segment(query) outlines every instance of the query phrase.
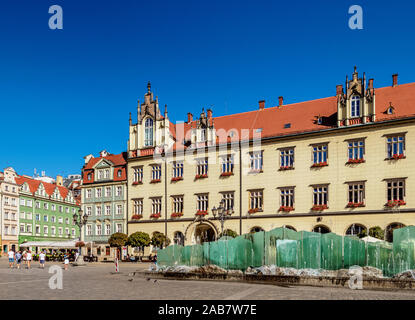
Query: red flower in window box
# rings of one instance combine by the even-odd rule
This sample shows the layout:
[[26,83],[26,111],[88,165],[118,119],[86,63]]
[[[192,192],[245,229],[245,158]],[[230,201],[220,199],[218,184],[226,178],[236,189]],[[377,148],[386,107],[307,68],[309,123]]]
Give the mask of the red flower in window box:
[[392,159],[397,160],[404,158],[404,155],[402,154],[394,154],[392,157]]
[[172,213],[171,216],[173,218],[175,218],[183,216],[183,213],[181,212],[177,213]]
[[314,168],[315,167],[321,167],[328,166],[328,164],[325,160],[325,162],[315,163],[311,166]]
[[406,202],[403,200],[390,200],[384,205],[387,207],[393,207],[397,206],[406,205]]
[[327,205],[314,205],[311,210],[314,211],[322,211],[329,208],[328,207]]
[[347,205],[348,208],[350,208],[363,207],[364,205],[364,203],[362,202],[357,203],[351,202],[350,201]]
[[142,218],[143,216],[140,214],[135,214],[132,216],[132,220],[138,220]]
[[220,177],[225,177],[234,175],[234,173],[232,172],[222,172],[220,175]]
[[207,178],[209,176],[206,174],[200,174],[202,175],[197,174],[195,177],[196,180],[199,179]]
[[151,183],[157,183],[161,182],[161,179],[154,179],[149,182]]
[[291,170],[295,168],[292,166],[280,166],[280,169],[278,170],[282,171],[287,170]]
[[204,216],[208,215],[208,211],[204,210],[198,210],[196,213],[197,216]]
[[285,212],[289,212],[294,210],[294,208],[290,206],[280,206],[279,211]]
[[161,213],[154,213],[150,215],[150,219],[151,218],[157,219],[161,217]]
[[178,181],[183,180],[183,177],[173,177],[171,180],[171,182],[175,182]]
[[348,164],[356,164],[363,163],[366,161],[363,159],[349,159],[347,163]]
[[251,214],[261,211],[260,210],[259,208],[252,208],[248,210],[248,213]]
[[135,181],[131,184],[134,185],[140,185],[144,183],[141,181]]

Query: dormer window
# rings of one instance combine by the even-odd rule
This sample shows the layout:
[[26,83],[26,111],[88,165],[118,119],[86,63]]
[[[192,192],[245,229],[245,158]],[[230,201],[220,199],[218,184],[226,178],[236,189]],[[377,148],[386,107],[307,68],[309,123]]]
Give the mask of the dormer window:
[[153,121],[151,118],[147,118],[145,122],[145,146],[152,146],[153,144]]
[[361,98],[357,96],[353,96],[351,99],[351,117],[360,117],[361,115],[360,99]]

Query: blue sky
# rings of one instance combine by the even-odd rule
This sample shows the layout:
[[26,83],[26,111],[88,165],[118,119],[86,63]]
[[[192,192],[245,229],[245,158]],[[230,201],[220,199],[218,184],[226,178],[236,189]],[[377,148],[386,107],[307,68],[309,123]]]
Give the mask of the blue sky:
[[[95,155],[103,148],[115,154],[125,150],[128,138],[128,116],[131,111],[135,117],[137,98],[142,101],[149,79],[162,106],[167,103],[171,121],[185,120],[188,111],[198,116],[202,108],[212,106],[214,116],[257,109],[258,100],[265,99],[268,106],[277,104],[278,96],[284,96],[284,104],[335,95],[335,85],[344,83],[346,74],[352,74],[354,64],[370,78],[375,78],[375,87],[390,86],[392,73],[399,73],[399,83],[415,82],[414,2],[405,0],[301,1],[202,1],[198,0],[158,1],[22,0],[1,0],[0,5],[0,101],[1,118],[0,133],[3,143],[0,149],[0,169],[12,165],[19,174],[33,174],[33,169],[45,170],[47,175],[79,173],[83,164],[83,157],[91,153]],[[363,7],[363,30],[351,30],[348,26],[348,8],[355,3]],[[56,4],[63,7],[63,30],[48,29],[49,6]]]

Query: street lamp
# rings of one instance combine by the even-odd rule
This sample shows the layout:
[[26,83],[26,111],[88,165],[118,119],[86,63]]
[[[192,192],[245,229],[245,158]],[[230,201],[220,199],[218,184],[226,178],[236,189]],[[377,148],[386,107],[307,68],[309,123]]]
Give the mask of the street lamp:
[[[82,227],[86,224],[88,219],[88,215],[85,213],[84,215],[82,209],[79,209],[77,213],[75,212],[73,215],[73,223],[79,227],[80,231],[80,242],[82,238]],[[84,259],[82,254],[81,247],[79,247],[79,254],[77,260],[75,261],[76,265],[85,265]]]
[[217,218],[220,220],[221,226],[221,234],[223,237],[223,233],[224,223],[227,217],[229,217],[234,212],[233,209],[227,210],[225,210],[225,203],[223,198],[220,203],[218,208],[215,207],[215,205],[212,209],[212,212],[215,219]]

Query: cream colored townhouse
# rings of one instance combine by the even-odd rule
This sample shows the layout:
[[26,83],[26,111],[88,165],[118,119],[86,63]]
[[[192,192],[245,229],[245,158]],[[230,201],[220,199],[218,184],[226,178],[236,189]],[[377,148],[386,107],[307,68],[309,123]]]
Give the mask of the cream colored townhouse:
[[17,175],[14,169],[10,167],[4,169],[4,172],[0,172],[0,209],[1,231],[1,252],[4,256],[11,250],[15,251],[18,250],[19,220],[19,186],[16,184],[15,179]]
[[350,234],[361,235],[377,225],[385,230],[385,239],[391,241],[393,229],[415,224],[415,143],[415,83],[398,85],[398,75],[393,75],[391,86],[375,89],[373,79],[367,79],[365,74],[360,77],[355,67],[351,79],[346,78],[345,85],[337,85],[332,97],[285,105],[281,96],[278,106],[266,107],[264,101],[260,101],[257,109],[250,112],[214,117],[212,110],[203,111],[197,120],[189,112],[187,122],[174,124],[168,118],[167,109],[161,114],[157,97],[153,99],[150,84],[143,104],[138,103],[137,120],[134,124],[130,118],[127,167],[128,177],[128,234],[143,230],[151,235],[155,230],[164,233],[175,243],[193,244],[216,239],[221,232],[220,220],[212,215],[212,208],[222,205],[227,215],[223,226],[240,234],[284,226],[298,231],[333,232],[341,235]]

